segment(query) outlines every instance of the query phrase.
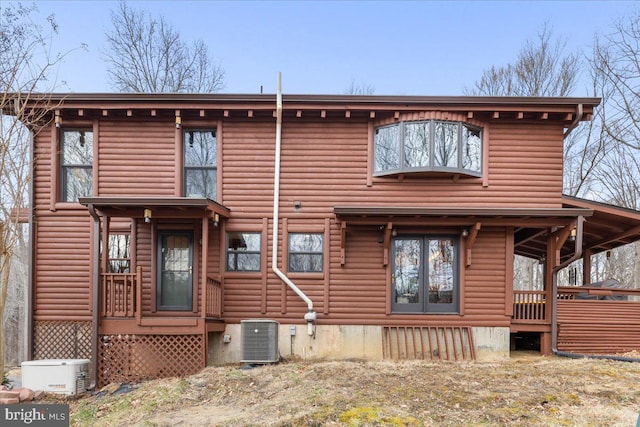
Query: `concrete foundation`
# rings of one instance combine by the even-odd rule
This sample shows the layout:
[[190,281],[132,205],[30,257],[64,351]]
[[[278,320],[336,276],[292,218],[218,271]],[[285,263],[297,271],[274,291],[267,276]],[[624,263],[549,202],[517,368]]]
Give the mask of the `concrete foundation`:
[[[278,330],[278,347],[281,358],[298,357],[306,359],[342,360],[349,359],[382,360],[382,326],[352,325],[319,325],[315,327],[315,336],[308,336],[306,324],[300,325],[280,324]],[[475,348],[476,359],[480,361],[489,361],[504,360],[509,358],[510,345],[510,332],[508,327],[473,327],[473,336]],[[209,345],[207,359],[207,365],[220,365],[241,362],[241,324],[228,324],[224,333],[211,333],[209,337]]]

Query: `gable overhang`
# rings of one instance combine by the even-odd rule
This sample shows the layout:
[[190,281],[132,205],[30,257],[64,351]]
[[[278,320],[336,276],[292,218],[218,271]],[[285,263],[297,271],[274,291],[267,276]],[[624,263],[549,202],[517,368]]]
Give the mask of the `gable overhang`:
[[198,218],[229,218],[230,210],[226,207],[214,201],[204,198],[170,197],[81,197],[78,202],[83,205],[95,210],[105,216],[112,217],[145,218],[145,210],[150,210],[149,214],[155,219]]
[[592,210],[583,208],[479,208],[457,207],[435,207],[431,208],[413,207],[382,207],[360,206],[337,206],[333,208],[337,219],[349,223],[367,225],[373,225],[391,222],[398,225],[413,225],[458,226],[469,226],[478,222],[488,226],[505,226],[520,227],[525,224],[531,227],[540,227],[563,226],[569,224],[579,216],[591,216]]
[[[498,96],[400,96],[378,95],[326,95],[284,94],[282,113],[287,120],[329,119],[356,120],[372,120],[399,119],[407,114],[434,111],[440,112],[461,114],[470,119],[478,119],[490,121],[525,121],[560,122],[569,129],[581,121],[589,121],[594,109],[600,102],[600,98],[588,97],[520,97]],[[34,109],[42,107],[53,110],[62,124],[69,120],[87,120],[91,118],[166,120],[180,119],[179,123],[191,120],[223,120],[228,118],[252,120],[261,119],[274,120],[276,116],[276,94],[153,94],[83,93],[53,93],[35,97],[30,102]]]

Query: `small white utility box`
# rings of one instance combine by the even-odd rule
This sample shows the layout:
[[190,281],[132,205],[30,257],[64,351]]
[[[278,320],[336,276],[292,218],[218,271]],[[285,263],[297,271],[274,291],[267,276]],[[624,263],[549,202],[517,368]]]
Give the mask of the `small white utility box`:
[[90,360],[86,359],[48,359],[44,360],[25,361],[21,363],[22,381],[22,387],[46,392],[70,395],[81,394],[86,392],[90,381],[89,366]]

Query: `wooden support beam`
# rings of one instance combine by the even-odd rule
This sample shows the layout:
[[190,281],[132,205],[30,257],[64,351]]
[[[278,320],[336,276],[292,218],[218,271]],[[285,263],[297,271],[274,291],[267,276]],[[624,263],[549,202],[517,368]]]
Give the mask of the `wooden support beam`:
[[523,120],[524,114],[523,112],[522,112],[518,112],[517,117],[517,119],[521,120],[522,118]]
[[474,115],[474,112],[470,111],[467,114],[467,119],[473,119]]
[[320,113],[321,118],[326,118],[326,110],[321,110],[321,115]]
[[500,113],[496,111],[496,112],[493,113],[492,118],[495,119],[499,119],[500,115]]
[[567,113],[564,119],[567,121],[571,121],[573,118],[573,113]]
[[205,110],[203,109],[202,108],[199,112],[200,117],[205,117]]
[[229,117],[229,110],[224,110],[223,115],[225,118],[228,117]]
[[478,234],[481,227],[481,222],[476,222],[471,228],[467,237],[466,246],[466,267],[471,266],[472,262],[472,250],[476,240]]
[[150,112],[150,114],[153,118],[154,117],[157,115],[157,111],[154,109],[153,108]]
[[371,111],[369,115],[369,117],[370,119],[374,119],[376,115],[375,111]]
[[102,116],[104,117],[108,116],[108,110],[104,109],[102,111]]
[[545,112],[541,114],[540,119],[545,120],[549,119],[548,118],[548,114],[549,113]]
[[78,111],[78,115],[79,117],[83,117],[84,115],[84,111],[83,109],[79,109]]
[[297,110],[296,112],[296,116],[297,118],[301,118],[302,116],[302,110]]
[[128,118],[129,117],[132,117],[133,115],[133,111],[130,109],[128,109],[126,114]]
[[253,118],[253,110],[248,110],[247,114],[248,118]]
[[383,250],[383,266],[387,266],[389,262],[390,252],[390,244],[393,226],[392,222],[388,222],[384,231]]
[[395,120],[399,120],[400,116],[400,112],[398,111],[397,110],[394,114],[394,118]]
[[346,244],[346,221],[342,221],[341,224],[341,228],[340,249],[341,247],[340,254],[340,263],[341,265],[345,265],[346,261],[346,248],[345,250]]
[[595,243],[589,249],[593,249],[601,247],[610,243],[616,242],[620,241],[624,239],[640,233],[640,226],[636,226],[617,234],[613,236],[608,237]]
[[351,112],[348,110],[346,110],[345,113],[345,118],[350,118],[351,116]]

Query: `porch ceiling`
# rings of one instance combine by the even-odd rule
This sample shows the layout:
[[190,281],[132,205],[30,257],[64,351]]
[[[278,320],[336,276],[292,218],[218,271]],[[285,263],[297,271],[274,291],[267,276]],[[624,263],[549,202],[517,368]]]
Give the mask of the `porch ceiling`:
[[[640,240],[640,211],[633,210],[565,195],[563,199],[563,205],[565,209],[587,209],[593,212],[592,216],[585,218],[583,234],[583,250],[591,250],[592,255]],[[548,229],[544,228],[521,227],[516,229],[514,241],[516,254],[540,259],[545,255]],[[567,240],[561,251],[561,260],[568,259],[574,252],[573,242]]]
[[215,214],[227,219],[230,214],[230,210],[226,207],[214,201],[204,198],[168,197],[83,197],[79,199],[80,204],[87,206],[91,206],[105,215],[112,217],[144,218],[144,209],[151,209],[154,218],[189,218],[209,217],[213,218]]

